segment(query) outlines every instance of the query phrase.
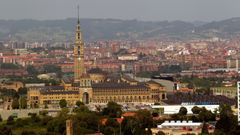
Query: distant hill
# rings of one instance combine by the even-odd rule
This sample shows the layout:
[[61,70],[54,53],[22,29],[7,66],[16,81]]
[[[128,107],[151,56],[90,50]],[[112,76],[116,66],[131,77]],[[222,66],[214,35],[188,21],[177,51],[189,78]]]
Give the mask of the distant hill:
[[215,36],[228,38],[240,34],[240,17],[238,18],[233,18],[221,21],[208,23],[203,25],[196,28],[196,33],[198,33],[207,36]]
[[[207,38],[216,36],[225,38],[234,36],[240,33],[240,18],[234,18],[230,19],[221,21],[208,23],[204,22],[194,22],[192,23],[180,21],[163,21],[155,22],[132,20],[105,19],[81,19],[81,28],[83,32],[84,39],[87,41],[93,41],[102,39],[106,40],[111,39],[144,39],[148,38],[167,39],[183,40],[190,39]],[[0,40],[7,39],[13,39],[25,41],[64,41],[73,40],[75,28],[77,20],[75,19],[67,19],[63,20],[48,20],[44,21],[32,20],[0,20]]]

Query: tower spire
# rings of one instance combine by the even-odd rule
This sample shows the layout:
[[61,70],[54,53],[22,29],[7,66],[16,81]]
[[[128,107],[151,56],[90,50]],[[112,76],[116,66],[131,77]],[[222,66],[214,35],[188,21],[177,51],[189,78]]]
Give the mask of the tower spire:
[[78,24],[80,24],[79,13],[79,5],[77,6],[78,14]]
[[74,53],[74,79],[76,82],[80,80],[82,76],[85,72],[84,63],[84,43],[82,38],[82,34],[80,28],[79,10],[79,5],[77,6],[78,12],[78,22],[76,28],[75,38]]

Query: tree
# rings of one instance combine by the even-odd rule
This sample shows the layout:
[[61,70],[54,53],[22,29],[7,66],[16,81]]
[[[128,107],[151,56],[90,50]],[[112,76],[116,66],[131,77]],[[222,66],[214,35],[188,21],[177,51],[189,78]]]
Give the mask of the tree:
[[165,65],[167,66],[162,66],[159,71],[161,73],[178,73],[182,71],[182,67],[181,69],[180,65]]
[[204,123],[203,121],[203,125],[202,129],[201,134],[209,134],[208,130],[208,126],[205,121]]
[[0,135],[13,135],[11,128],[10,128],[6,126],[2,127],[0,127],[0,132],[1,130]]
[[0,114],[0,122],[4,121],[3,120]]
[[0,68],[3,69],[18,69],[22,66],[14,64],[10,63],[2,63],[1,65],[0,63]]
[[85,112],[89,112],[89,108],[87,106],[83,105],[81,105],[78,109],[80,110],[78,111]]
[[106,126],[113,127],[118,127],[119,124],[118,123],[114,118],[108,118],[106,124]]
[[202,109],[196,106],[195,106],[191,109],[194,115],[195,114],[199,114],[201,110]]
[[40,117],[35,113],[29,113],[28,115],[32,116],[31,117],[31,122],[34,123],[38,123],[40,121]]
[[73,118],[73,123],[75,123],[75,125],[82,125],[80,126],[88,129],[95,130],[95,131],[98,130],[98,126],[100,121],[99,119],[100,119],[98,115],[97,116],[95,112],[90,112],[90,111],[88,112],[79,112],[75,114],[77,115],[71,117],[73,117],[72,120]]
[[52,64],[46,64],[48,65],[44,65],[43,68],[45,73],[56,73],[58,77],[61,77],[62,76],[62,72],[60,67]]
[[47,110],[42,110],[44,111],[40,111],[39,114],[39,115],[43,116],[47,116],[48,112]]
[[65,99],[61,99],[59,102],[60,107],[63,108],[67,107],[67,101]]
[[201,109],[201,110],[198,116],[200,121],[204,121],[209,122],[207,121],[215,120],[215,116],[212,112],[208,110],[204,107],[202,108]]
[[44,108],[47,109],[48,108],[48,104],[46,103],[44,103]]
[[35,66],[29,65],[26,70],[27,70],[28,74],[34,76],[36,76],[38,74],[38,70],[35,69],[37,68],[33,67]]
[[121,105],[118,104],[114,102],[110,101],[109,103],[108,101],[107,107],[103,109],[102,113],[104,114],[102,115],[108,115],[108,116],[113,118],[117,117],[121,117],[122,112]]
[[61,117],[58,117],[54,119],[49,121],[47,124],[47,129],[48,133],[63,135],[67,133],[65,133],[66,131],[66,119]]
[[32,131],[24,131],[20,134],[23,135],[36,135],[36,133]]
[[111,135],[115,134],[114,128],[112,127],[106,127],[104,130],[104,135]]
[[10,125],[14,124],[14,120],[13,116],[9,116],[7,120],[7,124]]
[[145,129],[141,129],[140,126],[139,122],[138,121],[135,117],[128,117],[124,118],[124,119],[122,123],[123,134],[126,135],[136,135],[140,132],[141,133],[142,131],[143,133]]
[[140,110],[138,111],[137,112],[136,117],[139,123],[141,123],[140,126],[141,129],[149,128],[147,129],[151,128],[152,124],[153,126],[153,118],[150,112],[151,111],[145,110]]
[[194,85],[191,81],[187,86],[187,88],[192,89],[194,89]]
[[186,115],[187,113],[187,109],[185,107],[181,107],[179,111],[179,114],[182,115]]
[[176,114],[172,114],[171,117],[173,120],[180,120],[181,118],[179,114],[177,112]]
[[20,108],[22,109],[26,109],[27,107],[27,102],[26,97],[21,97],[20,100]]
[[60,112],[58,113],[58,117],[65,118],[68,116],[69,110],[68,108],[62,108]]
[[237,125],[237,120],[233,114],[230,106],[228,105],[221,105],[219,111],[220,109],[220,120],[218,120],[215,126],[216,128],[215,127],[216,131],[217,131],[225,133],[229,133],[232,129],[236,129]]
[[21,95],[26,95],[27,93],[27,88],[25,87],[20,87],[18,90],[18,94]]
[[80,101],[77,101],[76,104],[76,106],[81,107],[79,106],[84,105],[84,103]]
[[155,135],[164,135],[166,134],[162,131],[160,131]]
[[14,98],[12,104],[12,108],[15,109],[19,109],[19,102],[17,98]]
[[48,122],[52,120],[53,118],[50,116],[45,116],[41,118],[41,123],[40,121],[41,125],[42,126],[46,126]]
[[23,124],[26,124],[22,121],[24,120],[20,118],[18,118],[15,123],[16,128],[17,127],[21,127],[26,126]]

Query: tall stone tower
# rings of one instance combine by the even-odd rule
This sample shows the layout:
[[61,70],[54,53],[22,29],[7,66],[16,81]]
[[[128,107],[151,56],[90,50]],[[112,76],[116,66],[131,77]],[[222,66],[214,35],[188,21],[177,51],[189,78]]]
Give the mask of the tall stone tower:
[[79,6],[78,9],[78,19],[76,31],[75,36],[74,54],[74,81],[77,82],[79,81],[82,75],[85,71],[84,64],[84,43],[82,38],[82,34],[80,28],[79,11]]
[[72,120],[66,120],[66,135],[73,135],[73,124]]

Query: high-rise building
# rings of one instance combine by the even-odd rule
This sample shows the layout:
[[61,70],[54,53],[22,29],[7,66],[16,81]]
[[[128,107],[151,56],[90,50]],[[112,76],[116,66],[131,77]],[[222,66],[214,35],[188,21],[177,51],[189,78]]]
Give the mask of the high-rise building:
[[[75,82],[79,82],[81,78],[81,77],[85,71],[84,64],[84,44],[82,36],[82,33],[80,28],[80,24],[79,15],[78,16],[78,21],[76,29],[75,37],[74,54],[74,80]],[[79,10],[78,11],[79,13]]]

